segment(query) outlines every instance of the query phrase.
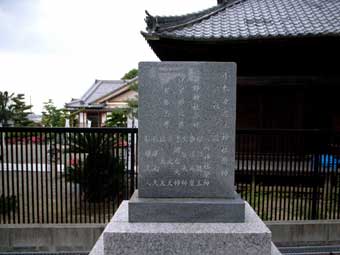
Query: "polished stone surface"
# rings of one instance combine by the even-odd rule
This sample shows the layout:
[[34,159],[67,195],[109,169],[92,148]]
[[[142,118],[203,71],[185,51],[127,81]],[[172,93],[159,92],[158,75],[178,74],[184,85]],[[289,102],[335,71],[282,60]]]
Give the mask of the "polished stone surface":
[[145,198],[230,198],[234,197],[235,139],[236,101],[236,63],[190,62],[141,62],[139,68],[139,196]]
[[244,213],[245,203],[238,195],[232,199],[212,199],[203,198],[199,199],[187,198],[178,198],[174,199],[168,198],[138,198],[138,191],[136,191],[129,201],[129,222],[178,222],[186,223],[184,222],[192,223],[199,222],[201,223],[244,222],[245,212]]
[[128,208],[127,201],[124,201],[103,233],[104,251],[104,255],[130,255],[135,254],[146,255],[161,254],[184,255],[199,255],[214,254],[227,255],[232,254],[257,255],[281,254],[272,252],[271,235],[270,231],[247,203],[245,210],[245,223],[132,223],[128,222]]

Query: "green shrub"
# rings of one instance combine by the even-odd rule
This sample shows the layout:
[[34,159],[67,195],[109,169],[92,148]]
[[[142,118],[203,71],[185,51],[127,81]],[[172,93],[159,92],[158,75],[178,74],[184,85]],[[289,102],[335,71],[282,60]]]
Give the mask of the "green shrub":
[[17,207],[17,197],[15,195],[7,196],[5,197],[3,193],[0,197],[0,212],[1,214],[5,214],[12,211],[15,211]]
[[66,169],[66,176],[67,180],[72,181],[76,183],[80,183],[80,188],[83,193],[86,200],[90,202],[100,202],[106,199],[114,199],[124,188],[123,176],[125,167],[120,156],[115,148],[116,144],[115,140],[110,134],[90,133],[86,133],[84,134],[78,134],[71,138],[71,145],[68,151],[86,155],[85,159],[81,164],[77,163]]
[[124,188],[123,185],[124,165],[119,158],[116,158],[108,152],[103,154],[89,154],[86,159],[84,163],[84,170],[81,177],[81,188],[84,193],[86,200],[93,202],[98,202],[103,201],[106,199],[112,199],[116,195]]
[[70,182],[79,183],[81,178],[80,178],[82,174],[82,167],[77,165],[72,165],[74,166],[67,166],[65,170],[65,175],[66,181]]

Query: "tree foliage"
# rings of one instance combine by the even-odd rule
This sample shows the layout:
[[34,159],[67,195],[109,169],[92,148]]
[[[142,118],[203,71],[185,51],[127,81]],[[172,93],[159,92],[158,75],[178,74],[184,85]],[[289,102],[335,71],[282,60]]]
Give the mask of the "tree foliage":
[[125,74],[122,78],[122,80],[130,80],[138,76],[138,70],[136,69],[131,69],[130,71]]
[[[127,117],[131,118],[132,119],[137,119],[138,117],[138,94],[136,97],[127,101],[128,105],[126,112]],[[128,72],[128,73],[124,75],[123,80],[126,76],[130,79],[132,79],[138,76],[138,71],[137,69],[133,69]],[[134,81],[129,85],[130,90],[138,92],[138,81]]]
[[117,108],[113,110],[107,117],[106,123],[105,123],[107,127],[126,127],[127,125],[128,108]]
[[[127,101],[128,105],[128,109],[129,109],[128,115],[129,117],[138,119],[138,94],[137,94],[135,98]],[[138,81],[135,81],[130,85],[130,89],[137,92],[138,93]]]
[[8,125],[10,120],[14,126],[19,127],[31,126],[35,123],[28,119],[28,115],[31,113],[32,105],[26,105],[25,98],[24,94],[18,94],[14,97],[14,93],[8,93],[7,91],[3,92],[0,91],[0,123],[4,126]]
[[6,214],[10,212],[15,212],[15,209],[16,211],[18,205],[18,201],[17,196],[13,195],[9,195],[5,196],[4,194],[1,194],[0,199],[0,214]]
[[12,115],[12,119],[15,127],[23,127],[30,126],[34,125],[34,122],[28,119],[28,115],[31,114],[32,105],[26,105],[25,100],[24,102],[25,98],[24,94],[17,94],[17,96],[12,99],[13,102],[11,106]]
[[50,99],[46,102],[44,102],[44,105],[42,115],[42,124],[46,127],[63,127],[65,126],[66,118],[68,118],[68,113],[65,109],[59,108],[56,107],[51,99]]
[[0,91],[0,124],[3,126],[7,125],[9,120],[11,120],[12,116],[12,113],[10,108],[11,104],[11,101],[14,95],[13,93],[11,94],[10,95],[7,91],[3,92]]
[[119,147],[117,147],[117,141],[112,135],[103,133],[88,133],[82,134],[80,133],[70,137],[70,144],[69,151],[75,153],[82,153],[87,156],[84,161],[80,164],[73,180],[80,183],[82,191],[86,200],[90,202],[100,202],[106,199],[114,199],[124,187],[123,177],[124,173],[124,164],[121,159],[122,155],[119,154]]

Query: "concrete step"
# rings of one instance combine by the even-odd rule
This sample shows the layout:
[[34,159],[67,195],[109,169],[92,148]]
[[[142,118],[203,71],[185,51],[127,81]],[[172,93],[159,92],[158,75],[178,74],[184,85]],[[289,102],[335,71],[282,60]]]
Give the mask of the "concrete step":
[[[93,248],[89,254],[90,255],[104,255],[103,235],[100,236],[100,237]],[[272,242],[272,255],[278,255],[282,254],[280,252]]]

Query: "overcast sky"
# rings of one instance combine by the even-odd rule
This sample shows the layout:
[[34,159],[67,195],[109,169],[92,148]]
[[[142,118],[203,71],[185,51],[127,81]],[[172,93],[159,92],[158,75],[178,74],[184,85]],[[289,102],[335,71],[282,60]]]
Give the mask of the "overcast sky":
[[0,91],[6,90],[16,93],[25,93],[28,102],[31,97],[34,113],[40,113],[44,102],[51,98],[60,107],[73,98],[79,98],[93,83],[95,79],[119,79],[129,70],[137,67],[139,61],[154,61],[158,59],[140,34],[140,30],[145,30],[145,9],[154,15],[177,15],[208,8],[216,4],[217,0],[75,0],[0,0]]

